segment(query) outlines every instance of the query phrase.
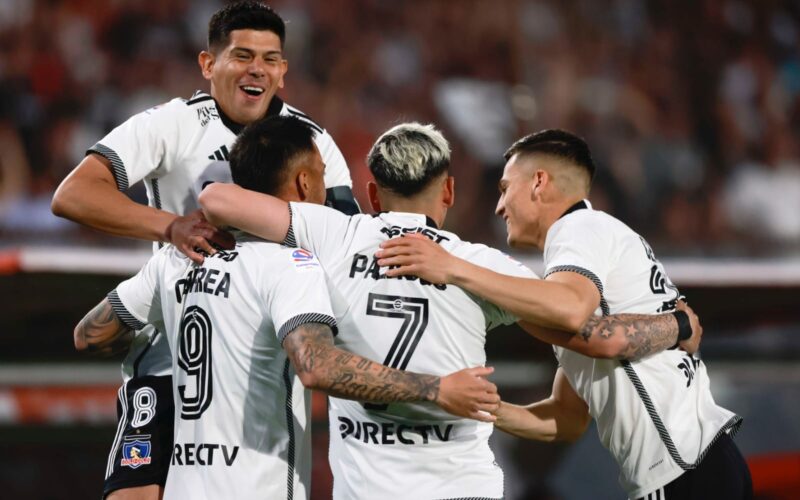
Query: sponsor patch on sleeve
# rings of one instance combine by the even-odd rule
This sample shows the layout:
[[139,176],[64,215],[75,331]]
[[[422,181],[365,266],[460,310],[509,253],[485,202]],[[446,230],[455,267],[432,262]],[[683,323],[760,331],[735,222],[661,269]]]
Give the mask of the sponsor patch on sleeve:
[[315,256],[310,252],[304,249],[295,249],[292,253],[292,259],[294,264],[296,268],[300,268],[319,267],[319,263]]

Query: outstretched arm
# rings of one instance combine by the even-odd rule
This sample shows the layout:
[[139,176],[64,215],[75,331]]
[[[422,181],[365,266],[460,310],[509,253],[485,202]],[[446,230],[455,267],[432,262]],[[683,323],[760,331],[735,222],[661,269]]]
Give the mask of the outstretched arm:
[[[486,299],[521,319],[521,325],[532,335],[546,342],[574,350],[591,357],[637,359],[675,345],[679,337],[679,323],[674,315],[619,314],[601,318],[592,315],[600,302],[600,295],[596,285],[586,277],[573,272],[559,272],[551,275],[545,280],[514,277],[498,273],[452,255],[439,245],[426,238],[412,234],[384,242],[377,255],[381,266],[393,266],[385,272],[387,276],[414,275],[432,282],[454,284]],[[697,350],[702,332],[698,317],[684,304],[678,308],[685,311],[690,321],[691,337],[679,345],[690,354]]]
[[[551,344],[556,345],[596,358],[637,360],[672,347],[678,342],[680,328],[677,318],[674,314],[647,315],[643,314],[616,314],[608,316],[591,316],[581,328],[578,334],[539,327],[531,322],[519,321],[520,326],[527,332],[538,339]],[[680,341],[681,348],[690,353],[698,351],[703,331],[698,318],[685,302],[679,300],[677,308],[687,314],[692,330],[690,339]]]
[[79,323],[74,330],[74,343],[77,350],[104,355],[112,355],[126,351],[129,347],[134,334],[133,330],[123,323],[114,311],[107,297],[91,310]]
[[201,192],[198,201],[207,220],[212,224],[219,227],[231,226],[271,241],[283,241],[288,233],[290,222],[290,214],[287,202],[272,196],[248,190],[234,184],[222,183],[215,183],[208,186]]
[[194,250],[196,246],[209,254],[214,252],[210,241],[226,248],[233,248],[233,239],[229,234],[219,231],[205,221],[199,211],[185,216],[180,216],[135,202],[118,189],[109,161],[98,154],[89,154],[61,184],[55,192],[51,205],[52,213],[109,234],[152,241],[162,241],[171,243],[195,262],[202,263],[203,256]]
[[551,397],[527,406],[514,405],[503,401],[496,413],[497,419],[494,425],[505,432],[523,438],[544,441],[575,441],[584,433],[591,419],[586,403],[577,395],[570,385],[561,368],[556,371]]
[[326,324],[308,323],[299,326],[285,337],[283,346],[297,373],[305,387],[324,391],[333,397],[378,403],[431,401],[435,403],[448,412],[458,416],[484,421],[494,421],[494,417],[486,412],[496,409],[499,399],[495,385],[484,378],[492,372],[491,368],[471,368],[442,377],[393,369],[335,347],[331,330]]

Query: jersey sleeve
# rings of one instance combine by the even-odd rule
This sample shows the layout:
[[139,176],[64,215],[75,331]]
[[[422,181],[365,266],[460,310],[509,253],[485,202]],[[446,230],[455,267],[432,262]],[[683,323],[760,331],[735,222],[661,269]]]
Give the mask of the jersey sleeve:
[[187,108],[180,100],[174,100],[167,103],[136,114],[114,129],[96,144],[87,150],[87,154],[96,153],[106,158],[111,164],[118,189],[124,190],[148,176],[166,174],[171,165],[175,164],[180,152],[179,147],[181,134],[185,132],[186,127],[180,127],[180,119]]
[[337,326],[331,305],[325,274],[316,256],[307,250],[294,248],[281,249],[278,259],[278,272],[271,271],[271,280],[261,280],[265,287],[262,292],[266,300],[267,312],[271,318],[279,341],[282,342],[291,331],[306,323],[320,323],[328,325],[336,336]]
[[146,324],[150,324],[163,331],[163,315],[160,300],[159,278],[166,248],[149,259],[136,275],[120,283],[107,297],[115,313],[125,325],[135,330],[141,330]]
[[[490,269],[498,273],[516,277],[538,279],[537,275],[525,265],[500,251],[483,245],[472,244],[459,256],[476,265]],[[486,300],[478,299],[485,316],[487,331],[498,326],[511,324],[517,322],[518,318],[505,310]]]
[[288,246],[303,248],[312,252],[325,262],[339,253],[344,249],[349,226],[352,222],[352,218],[326,206],[305,203],[289,202],[290,216],[290,226],[285,239],[283,243]]
[[544,255],[545,269],[545,277],[557,272],[574,272],[582,275],[591,280],[597,286],[602,298],[603,294],[603,286],[606,282],[614,260],[611,237],[603,234],[599,224],[593,224],[591,217],[582,216],[568,219],[552,227],[547,236],[547,243]]

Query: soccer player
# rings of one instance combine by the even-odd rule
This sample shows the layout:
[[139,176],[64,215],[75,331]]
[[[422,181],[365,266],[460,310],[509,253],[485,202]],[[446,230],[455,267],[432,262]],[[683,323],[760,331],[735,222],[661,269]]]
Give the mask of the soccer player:
[[[198,91],[189,99],[177,99],[135,115],[90,148],[81,164],[67,177],[55,193],[51,209],[58,215],[115,235],[169,243],[198,263],[204,258],[197,248],[209,253],[212,242],[231,247],[230,235],[214,230],[197,210],[196,197],[204,185],[216,181],[230,181],[229,150],[242,127],[265,116],[296,116],[316,129],[315,143],[327,167],[325,173],[328,203],[350,214],[358,210],[350,189],[351,181],[345,161],[329,134],[298,110],[283,102],[275,93],[283,85],[288,62],[283,58],[284,22],[273,10],[258,1],[234,2],[214,14],[209,22],[207,50],[201,51],[198,60],[203,76],[210,81],[210,93]],[[106,469],[104,491],[111,498],[156,498],[165,481],[172,445],[172,403],[169,352],[165,337],[148,326],[136,335],[123,365],[123,384],[119,391],[119,424]],[[151,436],[151,462],[134,467],[124,459],[124,442],[140,432]],[[136,204],[121,192],[139,181],[144,181],[150,206]]]
[[[167,336],[172,353],[171,371],[176,402],[175,439],[165,498],[287,499],[308,497],[310,469],[309,394],[302,386],[323,390],[332,395],[376,403],[425,402],[453,413],[491,420],[492,416],[475,412],[495,407],[499,401],[494,385],[482,378],[492,370],[481,367],[442,377],[389,368],[333,346],[337,329],[323,272],[314,254],[305,250],[287,247],[239,234],[234,250],[216,252],[198,267],[171,245],[158,252],[136,276],[122,283],[83,320],[74,332],[77,348],[107,348],[121,341],[129,331],[151,323]],[[243,131],[230,156],[233,179],[238,185],[293,201],[325,202],[324,166],[313,140],[314,131],[304,122],[292,117],[276,117],[254,123]],[[123,445],[123,459],[136,466],[145,466],[150,458],[150,436],[138,433]],[[418,439],[425,429],[397,429],[397,438]]]
[[[412,123],[399,125],[384,133],[373,146],[367,160],[375,181],[368,184],[371,203],[377,214],[347,216],[322,206],[284,201],[220,182],[204,189],[199,201],[210,222],[235,227],[312,251],[319,259],[329,278],[340,331],[336,343],[356,354],[377,359],[394,368],[441,374],[485,363],[485,331],[517,320],[505,311],[457,287],[435,284],[414,278],[389,279],[374,257],[381,243],[397,235],[419,233],[469,261],[513,276],[536,277],[531,271],[495,249],[462,241],[455,234],[440,229],[454,196],[454,179],[448,175],[450,152],[446,139],[432,127]],[[487,443],[493,427],[487,423],[454,418],[428,403],[375,406],[331,397],[329,418],[331,427],[331,465],[334,475],[334,497],[341,499],[384,498],[411,499],[456,498],[503,498],[503,476]],[[677,341],[677,322],[673,317],[651,318],[644,333],[631,324],[631,336],[611,334],[608,341],[597,334],[602,329],[586,330],[587,341],[580,340],[573,345],[588,352],[616,344],[614,355],[643,351],[630,346],[648,344],[643,350],[668,347]]]
[[[393,277],[410,273],[436,283],[454,284],[491,301],[526,320],[537,322],[546,321],[556,327],[580,323],[597,311],[605,315],[624,312],[657,314],[673,311],[681,295],[646,241],[618,219],[592,208],[586,199],[596,167],[585,141],[565,131],[548,130],[519,139],[507,152],[496,213],[506,221],[509,244],[516,247],[535,247],[544,251],[546,281],[512,278],[474,265],[422,239],[401,238],[387,243],[380,255],[382,265],[400,266],[385,273]],[[555,346],[559,366],[549,399],[524,407],[503,403],[498,412],[498,427],[515,435],[539,440],[576,439],[585,431],[591,416],[596,420],[600,438],[619,464],[621,484],[631,499],[740,499],[753,497],[748,466],[731,438],[743,419],[714,403],[704,362],[678,347],[636,361],[595,359]],[[674,313],[681,323],[687,321],[680,312]]]

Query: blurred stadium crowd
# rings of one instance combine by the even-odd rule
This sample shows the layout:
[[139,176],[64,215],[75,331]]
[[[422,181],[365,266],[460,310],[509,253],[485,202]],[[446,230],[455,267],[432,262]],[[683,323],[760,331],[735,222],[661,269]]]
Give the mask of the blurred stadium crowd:
[[[297,0],[271,2],[288,23],[287,56],[290,68],[282,98],[308,112],[331,132],[350,164],[355,192],[365,207],[366,152],[376,136],[395,122],[412,119],[437,123],[452,142],[458,199],[448,227],[471,240],[503,245],[504,231],[492,214],[504,149],[523,133],[560,126],[587,138],[601,167],[592,196],[593,203],[625,220],[666,255],[785,255],[800,248],[800,3],[787,1],[699,0],[507,0],[414,1],[362,0]],[[0,0],[0,236],[7,243],[121,244],[50,215],[49,206],[53,190],[83,156],[85,149],[132,114],[207,85],[200,75],[195,58],[205,44],[206,21],[221,2],[210,0]]]

